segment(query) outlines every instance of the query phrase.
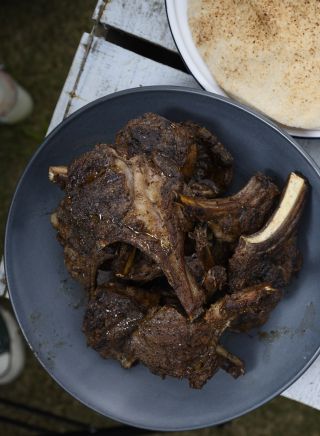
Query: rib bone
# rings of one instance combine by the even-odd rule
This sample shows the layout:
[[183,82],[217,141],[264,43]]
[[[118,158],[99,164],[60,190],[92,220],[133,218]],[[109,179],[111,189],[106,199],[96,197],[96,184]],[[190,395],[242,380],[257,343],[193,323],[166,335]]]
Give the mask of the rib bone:
[[270,312],[274,308],[281,298],[281,292],[267,283],[262,283],[257,285],[248,287],[243,289],[239,292],[227,295],[210,306],[205,315],[205,320],[213,325],[214,325],[216,331],[222,332],[229,328],[243,316],[250,316],[254,315],[258,317],[260,313],[265,313],[266,308],[270,308]]
[[258,232],[249,236],[241,236],[239,243],[234,254],[229,262],[229,276],[231,287],[237,290],[247,286],[266,281],[277,287],[281,287],[288,284],[293,273],[299,270],[301,266],[300,254],[296,246],[296,242],[295,231],[303,209],[308,189],[307,181],[302,177],[295,173],[291,173],[289,177],[278,207],[264,227]]
[[272,241],[278,245],[291,234],[293,229],[295,228],[300,217],[308,188],[306,180],[297,174],[293,172],[289,177],[278,207],[272,216],[263,228],[258,232],[249,236],[243,236],[242,239],[245,240],[247,244],[253,244],[257,247],[268,242],[269,246],[271,241]]
[[235,378],[237,378],[245,373],[245,371],[244,362],[238,357],[226,350],[222,345],[218,344],[216,348],[216,352],[220,357],[221,358],[220,367],[230,374]]
[[230,197],[214,199],[201,199],[180,195],[180,200],[192,214],[202,221],[207,221],[214,234],[218,239],[231,242],[237,240],[241,235],[252,233],[260,229],[269,215],[275,199],[279,193],[278,189],[274,183],[267,177],[259,173],[250,179],[246,186],[236,194]]
[[64,189],[65,186],[67,181],[68,175],[68,167],[64,166],[50,166],[48,175],[50,181],[59,185]]
[[53,214],[52,212],[50,219],[52,226],[56,229],[60,228],[59,227],[59,223],[58,219],[57,214],[55,211]]

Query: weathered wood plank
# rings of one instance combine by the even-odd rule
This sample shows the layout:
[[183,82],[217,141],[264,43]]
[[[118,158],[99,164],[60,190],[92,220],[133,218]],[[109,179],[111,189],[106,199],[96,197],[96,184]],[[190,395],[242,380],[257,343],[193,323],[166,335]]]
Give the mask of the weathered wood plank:
[[82,68],[85,62],[86,56],[90,42],[91,37],[88,33],[84,33],[81,39],[73,60],[70,70],[60,95],[56,106],[48,129],[47,134],[51,132],[51,130],[65,118],[65,114],[70,103],[73,97],[73,93],[76,86],[76,83],[82,70]]
[[320,410],[320,380],[319,376],[320,372],[320,356],[303,375],[288,389],[282,393],[283,396],[288,398],[305,404]]
[[191,75],[185,73],[141,56],[115,45],[100,38],[95,37],[92,43],[76,87],[73,91],[73,97],[70,102],[66,115],[70,114],[81,107],[85,104],[93,100],[116,91],[135,87],[153,85],[178,85],[192,87],[200,87]]
[[102,16],[103,11],[106,6],[108,0],[98,0],[98,1],[94,10],[92,17],[93,20],[96,21],[100,20],[101,14]]
[[89,34],[85,33],[82,37],[66,81],[60,96],[49,127],[48,133],[69,114],[95,99],[119,90],[141,86],[167,84],[200,88],[192,76],[178,70],[145,58],[106,41],[102,38],[93,37],[92,41]]
[[[173,51],[178,52],[171,34],[167,19],[164,0],[109,0],[104,8],[99,20],[103,24],[111,26],[152,42]],[[94,16],[96,18],[102,6],[100,1],[97,6]]]

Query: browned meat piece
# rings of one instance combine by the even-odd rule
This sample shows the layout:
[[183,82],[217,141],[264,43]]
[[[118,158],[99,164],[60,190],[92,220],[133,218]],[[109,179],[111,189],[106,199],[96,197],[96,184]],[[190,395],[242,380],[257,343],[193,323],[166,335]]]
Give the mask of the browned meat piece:
[[219,339],[223,332],[227,328],[242,315],[255,313],[258,317],[261,307],[279,299],[279,292],[268,285],[246,289],[239,293],[225,297],[210,307],[203,318],[191,322],[175,308],[168,306],[152,309],[133,334],[131,344],[134,355],[154,373],[163,376],[169,375],[175,377],[188,379],[191,387],[200,389],[208,379],[221,367],[225,369],[234,376],[238,376],[244,372],[244,367],[242,361],[229,353],[220,346]]
[[[184,260],[184,236],[189,227],[181,210],[181,205],[175,202],[176,195],[183,189],[182,177],[174,173],[169,177],[158,167],[152,159],[144,155],[137,155],[129,159],[122,158],[111,146],[101,144],[75,160],[70,167],[65,190],[65,197],[55,213],[59,239],[64,247],[66,253],[71,250],[73,254],[72,261],[82,260],[79,266],[82,276],[82,282],[89,288],[95,288],[97,267],[104,261],[109,246],[117,242],[123,242],[137,248],[157,263],[166,276],[189,316],[193,318],[201,314],[205,295],[186,266]],[[66,265],[72,273],[74,269],[74,264],[70,265],[67,258]]]
[[219,141],[215,135],[205,128],[195,123],[188,121],[179,124],[190,130],[188,131],[197,147],[197,160],[195,166],[189,185],[194,195],[208,198],[212,198],[223,193],[228,188],[231,183],[233,175],[233,159],[231,155]]
[[305,201],[308,188],[306,180],[295,173],[291,173],[285,188],[279,205],[263,229],[253,235],[241,237],[237,248],[229,263],[229,281],[232,291],[240,290],[244,287],[263,282],[267,282],[276,287],[282,287],[288,284],[293,274],[297,272],[301,266],[301,256],[297,247],[295,234],[298,222],[302,212]]
[[182,126],[156,114],[148,113],[136,119],[130,120],[124,128],[117,133],[115,141],[115,145],[119,154],[126,156],[127,158],[131,158],[142,153],[151,156],[159,154],[174,163],[179,170],[183,172],[186,166],[187,172],[193,173],[189,171],[190,163],[192,171],[196,159],[191,159],[193,141],[189,131]]
[[197,223],[193,231],[188,233],[188,237],[187,241],[194,241],[194,245],[190,247],[192,252],[188,255],[195,254],[202,264],[205,271],[209,270],[212,266],[217,265],[227,266],[229,258],[231,257],[236,246],[236,242],[228,242],[216,239],[213,234],[207,223]]
[[[251,310],[242,313],[232,321],[230,325],[230,329],[236,331],[247,332],[252,329],[259,327],[266,323],[272,311],[281,299],[282,295],[281,291],[276,289],[272,289],[275,292],[262,294],[257,298],[255,296],[252,298],[256,299],[256,308],[252,308]],[[239,295],[241,296],[243,292],[250,292],[254,295],[259,295],[259,290],[268,288],[272,290],[271,286],[266,283],[263,283],[247,288],[236,293],[231,295],[232,298],[238,298],[233,296]]]
[[195,254],[194,255],[185,257],[185,261],[190,270],[195,278],[198,284],[206,290],[206,301],[210,302],[211,297],[217,292],[225,289],[227,285],[227,275],[226,268],[220,265],[216,265],[206,271],[205,270],[202,263]]
[[217,259],[217,251],[215,245],[219,244],[219,242],[213,242],[213,237],[208,230],[207,225],[203,223],[195,225],[193,232],[189,232],[189,238],[195,241],[195,253],[185,257],[185,261],[196,278],[198,283],[202,285],[207,290],[207,300],[217,291],[221,291],[227,283],[226,269],[222,265],[218,265],[216,261]]
[[204,319],[208,322],[215,323],[215,328],[219,329],[220,322],[223,329],[228,328],[236,324],[238,320],[245,316],[259,316],[260,312],[264,312],[268,306],[274,308],[281,298],[282,292],[266,283],[261,283],[261,284],[245,288],[238,292],[230,295],[226,295],[215,303],[211,305],[205,314]]
[[158,155],[162,155],[162,169],[167,169],[172,161],[183,175],[195,195],[212,197],[225,191],[231,182],[233,173],[233,158],[217,138],[206,129],[194,123],[176,123],[156,114],[148,113],[141,117],[130,121],[116,136],[116,142],[117,150],[129,158],[141,153],[152,155],[155,160]]
[[157,264],[151,259],[136,248],[127,244],[121,243],[119,247],[112,263],[111,268],[115,276],[122,279],[138,282],[148,282],[154,280],[154,279],[163,275],[163,273],[159,265]]
[[175,377],[188,379],[191,387],[197,388],[201,388],[206,381],[219,369],[220,361],[219,356],[215,351],[220,335],[203,320],[198,320],[191,323],[180,313],[174,308],[169,306],[165,306],[158,309],[143,321],[134,333],[132,337],[132,345],[135,357],[143,363],[154,373],[163,376],[169,375]]
[[193,231],[188,234],[189,238],[195,242],[195,253],[198,259],[203,266],[203,270],[206,271],[214,265],[215,265],[215,260],[212,251],[213,244],[212,241],[213,240],[212,233],[209,231],[206,223],[197,223]]
[[194,254],[190,256],[185,256],[185,262],[192,274],[195,278],[198,284],[202,283],[205,272],[202,262],[199,260],[196,254]]
[[226,270],[223,266],[217,265],[215,265],[206,272],[203,277],[203,283],[202,281],[203,287],[207,290],[207,294],[209,298],[210,297],[215,293],[218,291],[221,291],[226,287],[227,283],[227,275]]
[[[63,167],[51,167],[49,170],[49,178],[63,186],[59,179],[63,180],[66,195],[56,211],[51,217],[51,221],[53,225],[57,230],[57,235],[58,239],[64,248],[64,259],[68,270],[74,279],[78,280],[87,288],[94,288],[98,267],[107,261],[113,259],[115,251],[114,247],[98,248],[97,243],[96,228],[100,218],[99,212],[88,214],[88,209],[90,209],[90,197],[87,196],[90,187],[93,182],[99,182],[103,177],[105,173],[105,166],[109,161],[108,157],[103,157],[103,154],[99,152],[99,146],[93,150],[83,155],[74,162],[68,170],[63,170],[60,176],[56,168],[65,168]],[[116,198],[116,191],[121,189],[122,180],[119,176],[113,183],[115,193],[113,198]],[[80,170],[83,164],[83,172]],[[92,209],[95,200],[93,199]],[[83,196],[81,205],[81,196]],[[50,175],[54,173],[54,177]]]
[[241,360],[223,348],[219,343],[219,339],[225,328],[235,327],[237,320],[242,320],[244,316],[258,318],[267,308],[274,307],[279,300],[281,293],[267,285],[259,285],[225,297],[210,307],[203,318],[191,322],[180,312],[178,307],[168,306],[158,307],[160,293],[122,285],[116,282],[104,285],[91,292],[84,320],[83,328],[88,344],[106,358],[116,358],[126,369],[139,359],[153,372],[162,376],[169,375],[181,378],[188,378],[192,387],[199,388],[221,367],[235,377],[244,374],[244,365]]
[[110,283],[107,285],[101,286],[90,293],[88,304],[84,319],[83,330],[86,336],[88,345],[93,348],[105,358],[114,358],[120,361],[122,365],[127,368],[131,366],[136,359],[132,352],[130,343],[132,332],[135,330],[150,308],[157,305],[159,300],[159,294],[139,289],[121,285],[118,283]]
[[[275,307],[278,301],[273,304],[266,304],[261,310],[258,314],[254,313],[246,314],[239,317],[235,322],[231,324],[230,329],[236,332],[247,332],[255,328],[261,327],[263,325],[267,322],[272,311]],[[279,300],[280,298],[282,296],[279,296]]]
[[203,264],[199,259],[195,253],[193,255],[185,257],[185,261],[193,275],[196,279],[197,283],[203,287],[206,291],[207,298],[205,299],[208,301],[216,291],[221,291],[227,286],[227,277],[226,268],[220,265],[216,265],[212,267],[208,270],[205,270]]
[[228,266],[228,263],[229,259],[232,255],[236,247],[237,243],[238,242],[228,242],[220,240],[214,238],[211,250],[215,265],[220,265],[226,267]]
[[51,216],[51,222],[53,226],[57,231],[57,238],[64,248],[64,262],[71,276],[82,284],[87,288],[92,287],[96,280],[97,272],[98,268],[105,269],[105,265],[110,263],[115,257],[117,249],[115,245],[106,247],[102,250],[95,249],[95,240],[93,232],[89,233],[86,239],[78,234],[76,226],[69,225],[64,209],[66,205],[71,206],[70,198],[62,200],[60,207]]
[[189,212],[199,220],[208,222],[209,225],[217,239],[230,242],[235,241],[242,235],[250,234],[260,229],[270,215],[276,198],[279,193],[277,186],[272,182],[270,178],[258,173],[250,179],[246,186],[236,194],[230,197],[214,199],[201,199],[180,195],[180,199],[186,208],[186,212]]

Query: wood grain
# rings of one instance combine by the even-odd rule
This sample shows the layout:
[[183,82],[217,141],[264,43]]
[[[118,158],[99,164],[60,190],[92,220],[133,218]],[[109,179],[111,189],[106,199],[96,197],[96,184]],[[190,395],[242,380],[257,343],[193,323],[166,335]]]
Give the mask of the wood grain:
[[81,75],[82,70],[85,64],[86,59],[88,51],[90,48],[91,38],[88,33],[84,33],[81,38],[80,43],[76,52],[70,69],[53,114],[47,133],[49,133],[66,117],[67,113],[67,109],[70,105],[75,96],[74,97],[74,92],[76,85],[77,81]]
[[[171,34],[168,24],[164,0],[143,1],[139,0],[109,0],[104,8],[100,18],[101,23],[111,26],[152,42],[175,52],[178,52]],[[101,9],[101,1],[99,6]]]
[[288,398],[305,404],[320,410],[320,376],[319,378],[320,370],[320,356],[316,360],[306,372],[288,389],[282,393],[283,396]]
[[68,115],[90,102],[107,94],[129,88],[153,85],[176,85],[199,88],[199,86],[192,76],[170,67],[145,58],[104,40],[103,38],[94,37],[90,43],[90,47],[85,55],[85,49],[90,39],[89,34],[84,34],[74,59],[70,72],[63,89],[53,116],[50,126],[49,131]]

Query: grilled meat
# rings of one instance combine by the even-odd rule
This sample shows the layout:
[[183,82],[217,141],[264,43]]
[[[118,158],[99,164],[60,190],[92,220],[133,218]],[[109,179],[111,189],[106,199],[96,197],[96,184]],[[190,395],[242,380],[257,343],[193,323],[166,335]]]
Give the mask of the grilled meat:
[[141,153],[154,157],[161,156],[162,160],[160,166],[165,171],[172,161],[184,177],[194,195],[200,195],[208,197],[213,197],[224,192],[231,183],[233,172],[233,159],[231,155],[212,133],[203,127],[191,122],[177,123],[155,114],[149,113],[131,121],[116,135],[116,147],[120,149],[119,153],[129,158]]
[[215,197],[224,193],[231,183],[233,176],[233,159],[231,155],[220,141],[207,129],[191,121],[187,121],[179,124],[189,131],[190,136],[197,146],[197,158],[193,173],[189,182],[189,187],[194,195],[209,198]]
[[225,289],[227,285],[227,276],[226,269],[222,266],[220,265],[216,265],[211,268],[204,274],[202,283],[207,292],[207,295],[210,297],[215,293],[218,291],[223,291],[224,287]]
[[[282,291],[272,287],[266,283],[262,283],[257,285],[246,288],[245,292],[251,292],[256,295],[259,295],[259,297],[254,297],[256,300],[256,307],[251,310],[241,313],[232,321],[229,328],[234,331],[239,332],[247,332],[253,329],[261,326],[266,323],[269,318],[270,314],[279,302],[282,296]],[[269,288],[274,290],[271,293],[259,294],[259,290],[264,290]],[[242,295],[244,291],[242,290],[231,296]]]
[[90,294],[83,325],[83,330],[87,338],[87,343],[105,358],[113,358],[119,360],[122,365],[127,368],[137,361],[144,363],[154,373],[162,376],[169,375],[180,378],[188,378],[191,387],[200,388],[221,367],[235,377],[244,374],[244,365],[242,361],[222,347],[218,340],[227,328],[234,328],[243,317],[259,317],[265,313],[266,308],[274,307],[279,300],[280,292],[265,284],[246,289],[238,293],[226,296],[210,307],[204,316],[191,323],[178,306],[167,305],[160,307],[160,292],[145,290],[112,282],[99,287]]
[[255,313],[258,317],[260,307],[268,303],[261,303],[277,300],[278,291],[267,285],[262,287],[249,288],[238,294],[229,295],[220,300],[209,308],[204,317],[191,322],[175,308],[168,306],[152,309],[132,335],[131,345],[135,357],[149,368],[153,373],[163,376],[169,375],[180,378],[187,378],[192,388],[201,388],[206,381],[221,367],[225,369],[234,376],[238,376],[244,373],[244,366],[240,359],[225,350],[219,343],[219,339],[225,330],[242,315]]
[[[92,289],[95,285],[97,267],[105,260],[109,245],[118,242],[124,242],[137,248],[157,263],[174,289],[184,308],[191,317],[196,317],[201,313],[205,295],[198,285],[184,262],[184,236],[188,226],[179,204],[175,202],[175,196],[184,186],[180,175],[167,176],[153,160],[143,155],[137,155],[129,159],[123,158],[110,146],[102,144],[75,160],[68,171],[68,178],[65,189],[66,194],[56,212],[58,237],[64,247],[67,267],[73,275],[77,259],[81,260],[76,269],[81,271],[83,284]],[[72,264],[68,261],[72,252]]]
[[270,178],[258,173],[250,179],[246,186],[236,194],[230,197],[214,199],[206,199],[194,198],[184,195],[180,195],[180,200],[191,214],[201,221],[206,221],[217,239],[224,241],[232,242],[237,240],[242,235],[250,234],[260,229],[270,215],[276,198],[279,193],[277,186],[272,182]]
[[295,173],[291,173],[284,190],[279,205],[264,227],[258,232],[249,236],[242,236],[236,249],[234,254],[229,261],[229,278],[230,286],[233,291],[240,290],[245,286],[249,286],[263,282],[267,282],[276,287],[282,288],[288,284],[293,274],[297,272],[301,267],[301,256],[296,243],[296,235],[297,225],[302,212],[308,188],[307,183],[304,179]]
[[188,234],[189,238],[195,242],[195,253],[198,259],[201,263],[205,272],[214,265],[215,265],[215,261],[212,250],[213,249],[212,236],[209,231],[206,223],[197,223],[193,231]]
[[194,228],[193,232],[189,232],[189,238],[195,242],[195,252],[191,255],[185,257],[185,260],[197,281],[207,292],[207,302],[216,291],[222,291],[227,284],[227,276],[225,267],[220,264],[223,262],[222,250],[217,249],[217,246],[222,244],[227,245],[231,245],[226,243],[222,243],[215,241],[206,224],[202,223],[198,223]]
[[[83,325],[88,344],[104,357],[117,359],[127,369],[140,360],[155,374],[188,379],[191,387],[201,388],[220,367],[236,378],[244,373],[244,363],[219,344],[224,330],[246,331],[264,324],[281,297],[281,290],[301,267],[301,256],[297,246],[297,226],[307,194],[307,181],[293,172],[290,176],[277,209],[273,212],[275,201],[279,193],[277,186],[267,177],[258,172],[241,191],[231,197],[215,198],[227,189],[232,179],[233,160],[230,154],[210,131],[192,122],[172,122],[156,114],[146,114],[130,122],[116,135],[116,146],[101,144],[78,158],[69,167],[57,166],[49,168],[49,179],[65,190],[65,197],[50,218],[63,247],[65,262],[70,274],[84,285],[88,293],[88,302]],[[96,286],[98,268],[100,285]]]
[[116,282],[104,285],[99,287],[90,293],[89,299],[83,323],[83,331],[86,336],[88,345],[96,350],[103,358],[114,358],[120,361],[122,365],[127,368],[133,365],[136,359],[132,351],[130,342],[132,333],[143,319],[150,308],[158,305],[160,295],[153,292],[122,285]]
[[192,387],[199,388],[219,369],[219,357],[215,351],[218,342],[219,336],[204,320],[198,320],[191,323],[175,308],[168,306],[163,306],[152,313],[142,322],[132,336],[132,346],[134,351],[134,355],[154,373],[161,376],[169,375],[175,377],[188,379]]

